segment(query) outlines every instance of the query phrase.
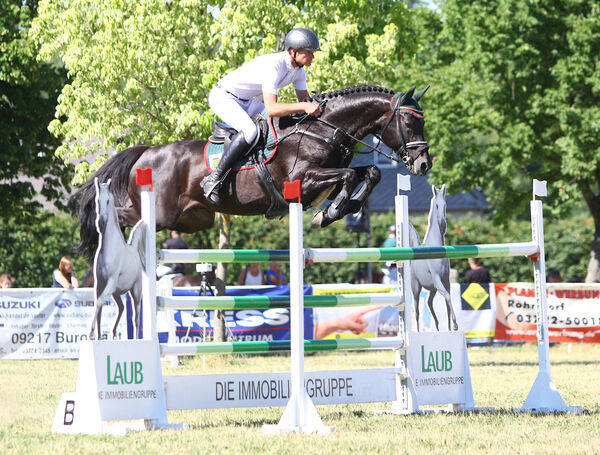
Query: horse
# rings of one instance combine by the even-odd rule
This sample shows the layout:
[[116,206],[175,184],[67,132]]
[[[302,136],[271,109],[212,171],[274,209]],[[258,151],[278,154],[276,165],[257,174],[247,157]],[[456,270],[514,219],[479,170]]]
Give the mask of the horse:
[[[153,186],[156,192],[156,230],[173,229],[187,234],[213,227],[216,212],[235,215],[267,215],[268,219],[287,214],[287,204],[281,196],[285,182],[301,180],[300,199],[305,210],[312,206],[319,207],[327,197],[332,202],[314,215],[312,227],[325,227],[348,214],[358,212],[382,176],[376,166],[348,167],[353,158],[355,146],[371,133],[391,149],[395,160],[403,160],[412,175],[425,175],[432,166],[428,144],[424,137],[424,116],[419,101],[429,86],[415,94],[415,86],[403,94],[378,86],[358,86],[312,96],[310,100],[321,104],[324,112],[318,117],[303,115],[269,119],[269,126],[276,136],[276,153],[254,170],[245,168],[229,174],[220,187],[220,204],[213,204],[204,197],[200,183],[209,172],[205,163],[206,140],[179,141],[157,146],[139,145],[128,148],[110,158],[73,196],[80,201],[80,252],[90,255],[97,243],[97,236],[91,220],[93,200],[93,178],[111,179],[121,227],[132,226],[141,218],[140,189],[136,184],[136,169],[152,168]],[[273,189],[270,193],[254,173],[266,169],[270,175]],[[274,198],[284,202],[273,209]],[[385,154],[378,143],[374,150]]]
[[94,300],[95,308],[89,335],[89,339],[95,340],[95,326],[97,325],[98,334],[99,338],[101,334],[101,322],[102,304],[110,295],[118,308],[118,313],[112,331],[113,340],[116,337],[118,324],[124,310],[124,306],[120,296],[126,293],[130,294],[135,311],[134,328],[134,338],[138,336],[142,290],[142,272],[145,267],[145,243],[146,237],[141,220],[134,226],[126,243],[119,225],[113,195],[110,190],[111,180],[106,183],[100,183],[96,177],[94,183],[96,191],[95,205],[96,225],[99,241],[94,258],[93,268],[94,278]]
[[[434,297],[438,291],[446,301],[448,325],[448,330],[459,330],[451,303],[450,292],[450,264],[449,259],[427,259],[411,261],[411,287],[415,303],[415,313],[417,324],[417,331],[419,331],[419,301],[422,288],[428,289],[429,293],[427,304],[433,317],[436,328],[439,332],[439,322],[434,310]],[[441,246],[445,245],[446,223],[446,213],[445,190],[445,183],[439,191],[433,184],[432,189],[433,196],[431,200],[428,221],[428,225],[423,242],[423,246]],[[411,247],[421,246],[419,235],[414,227],[409,222],[409,243]]]

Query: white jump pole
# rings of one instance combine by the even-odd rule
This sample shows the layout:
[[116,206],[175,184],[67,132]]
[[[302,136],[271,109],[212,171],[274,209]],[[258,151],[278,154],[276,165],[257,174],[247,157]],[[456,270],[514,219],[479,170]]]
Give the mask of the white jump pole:
[[157,339],[157,333],[156,290],[156,227],[155,204],[155,195],[153,191],[141,191],[141,210],[144,223],[143,227],[146,231],[146,239],[145,250],[146,264],[144,272],[142,275],[143,291],[142,295],[143,327],[143,340],[152,340]]
[[[411,261],[402,261],[402,271],[397,267],[397,281],[400,293],[404,301],[404,308],[401,314],[399,330],[399,336],[403,337],[404,349],[395,351],[395,366],[403,370],[405,374],[396,376],[396,389],[397,393],[396,400],[392,404],[392,413],[407,414],[419,412],[418,400],[412,378],[408,371],[410,363],[410,345],[409,336],[412,329],[412,317],[413,299],[418,299],[419,296],[413,296],[411,286]],[[411,191],[410,175],[397,174],[397,192],[395,201],[396,247],[409,247],[409,210],[407,193]]]
[[533,180],[533,197],[530,203],[533,242],[537,243],[539,250],[539,257],[533,262],[534,270],[534,287],[536,303],[537,335],[539,370],[533,385],[523,406],[519,411],[546,413],[553,412],[581,412],[581,406],[567,406],[556,387],[551,378],[550,371],[549,345],[548,330],[549,321],[548,317],[545,263],[544,234],[542,202],[534,197],[547,197],[546,181]]
[[304,285],[303,276],[304,260],[302,203],[289,203],[289,218],[290,232],[289,236],[290,266],[290,308],[291,330],[291,390],[290,399],[278,424],[274,425],[263,425],[263,434],[282,434],[291,432],[329,434],[334,429],[324,425],[311,399],[307,394],[304,383],[304,300],[303,289]]

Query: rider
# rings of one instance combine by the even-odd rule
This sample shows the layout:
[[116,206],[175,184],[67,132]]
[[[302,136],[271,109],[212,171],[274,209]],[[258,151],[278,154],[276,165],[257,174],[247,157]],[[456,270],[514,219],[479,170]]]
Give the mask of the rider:
[[[238,131],[224,152],[216,169],[201,182],[205,197],[214,204],[219,202],[219,188],[235,161],[251,148],[258,136],[258,129],[250,117],[265,110],[270,117],[281,117],[301,112],[318,117],[322,110],[318,103],[300,101],[309,97],[304,66],[311,66],[315,51],[320,51],[318,36],[307,28],[294,28],[286,35],[285,42],[286,51],[259,56],[223,77],[209,93],[209,106],[223,120]],[[299,103],[286,103],[278,102],[278,89],[285,87],[293,83]]]

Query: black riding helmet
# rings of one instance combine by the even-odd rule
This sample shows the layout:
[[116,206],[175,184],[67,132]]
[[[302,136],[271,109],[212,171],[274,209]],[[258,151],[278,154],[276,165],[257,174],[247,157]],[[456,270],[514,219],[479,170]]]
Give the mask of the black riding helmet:
[[285,40],[285,49],[288,50],[292,48],[296,50],[301,50],[303,49],[311,51],[321,51],[317,35],[312,31],[306,28],[295,28],[287,33]]

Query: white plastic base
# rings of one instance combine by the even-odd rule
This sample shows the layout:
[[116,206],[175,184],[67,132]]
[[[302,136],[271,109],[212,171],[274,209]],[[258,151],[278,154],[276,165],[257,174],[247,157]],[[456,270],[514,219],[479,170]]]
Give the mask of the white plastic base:
[[518,408],[513,411],[518,412],[524,412],[546,414],[546,413],[567,412],[579,414],[583,411],[581,406],[567,406],[564,401],[552,380],[549,374],[545,371],[539,371],[535,381],[522,408]]
[[276,425],[263,425],[262,429],[262,433],[266,435],[297,433],[315,433],[323,435],[327,435],[334,431],[334,427],[324,425],[311,399],[306,393],[302,393],[298,399],[298,395],[293,395],[290,399],[278,424]]

